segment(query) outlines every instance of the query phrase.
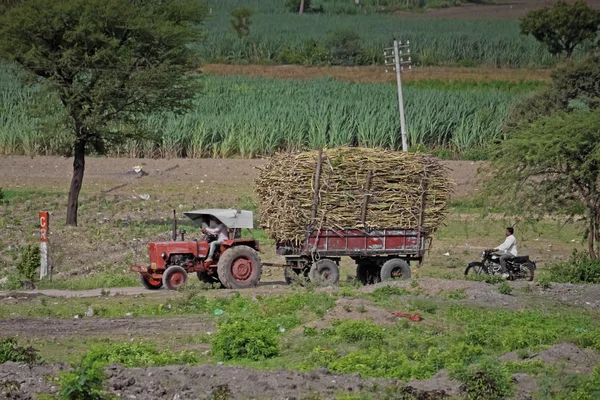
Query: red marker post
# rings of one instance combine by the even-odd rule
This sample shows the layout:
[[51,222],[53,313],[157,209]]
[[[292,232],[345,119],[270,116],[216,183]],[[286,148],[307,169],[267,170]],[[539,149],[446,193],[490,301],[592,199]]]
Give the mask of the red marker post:
[[45,211],[41,211],[39,215],[40,219],[40,253],[41,257],[40,264],[40,279],[45,279],[48,275],[48,242],[49,220],[49,212]]

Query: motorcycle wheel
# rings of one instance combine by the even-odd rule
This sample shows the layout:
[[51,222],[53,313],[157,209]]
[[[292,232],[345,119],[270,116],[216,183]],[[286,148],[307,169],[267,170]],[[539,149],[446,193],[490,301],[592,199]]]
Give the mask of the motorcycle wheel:
[[527,263],[522,264],[520,268],[521,268],[521,272],[523,277],[528,281],[533,281],[534,277],[535,266],[530,262],[525,262]]
[[482,263],[478,262],[473,262],[475,263],[470,263],[465,270],[464,274],[467,275],[476,275],[487,274],[487,270],[484,267]]

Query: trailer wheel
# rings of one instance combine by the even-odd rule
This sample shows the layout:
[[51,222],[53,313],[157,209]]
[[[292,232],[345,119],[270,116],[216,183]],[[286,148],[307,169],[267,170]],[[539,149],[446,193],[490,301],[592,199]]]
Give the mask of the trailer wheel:
[[165,286],[170,290],[175,290],[179,287],[187,282],[188,274],[183,267],[175,265],[171,265],[173,266],[168,267],[164,273],[162,279]]
[[219,260],[217,269],[218,273],[218,278],[226,288],[233,289],[238,289],[254,287],[258,285],[262,274],[262,267],[258,253],[253,249],[247,246],[240,245],[227,249],[221,256]]
[[144,287],[150,290],[156,290],[160,289],[163,285],[163,282],[159,279],[155,279],[151,278],[141,275],[141,281]]
[[369,263],[361,263],[363,262],[357,264],[356,273],[356,279],[364,285],[373,284],[379,283],[381,280],[380,269],[377,265]]
[[309,274],[309,278],[312,283],[319,286],[326,286],[335,285],[339,280],[339,269],[336,263],[329,259],[321,259],[314,264],[311,268]]
[[403,279],[410,279],[411,275],[410,267],[406,261],[398,258],[397,258],[386,261],[383,265],[381,269],[381,280],[384,281],[384,280],[400,278]]

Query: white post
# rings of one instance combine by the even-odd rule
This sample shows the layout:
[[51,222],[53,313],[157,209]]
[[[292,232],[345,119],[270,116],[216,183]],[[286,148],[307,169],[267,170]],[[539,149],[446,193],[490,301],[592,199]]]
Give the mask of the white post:
[[402,151],[407,153],[408,149],[407,137],[405,119],[403,100],[401,80],[401,66],[400,62],[398,41],[394,39],[394,50],[395,66],[397,81],[398,97],[401,129],[402,141]]
[[45,211],[41,211],[39,215],[40,217],[40,240],[41,238],[40,247],[40,257],[41,255],[40,264],[40,281],[48,276],[48,245],[47,241],[48,237],[49,213]]

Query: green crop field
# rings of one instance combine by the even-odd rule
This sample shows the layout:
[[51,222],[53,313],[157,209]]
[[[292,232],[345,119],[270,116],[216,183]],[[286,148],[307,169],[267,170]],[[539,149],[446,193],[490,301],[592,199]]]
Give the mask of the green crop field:
[[[155,134],[146,139],[128,142],[110,150],[112,154],[122,156],[253,157],[271,154],[280,149],[288,150],[353,145],[398,149],[401,145],[396,86],[391,84],[358,84],[333,80],[287,81],[257,78],[205,76],[202,93],[198,95],[190,112],[184,115],[158,114],[147,116],[146,127]],[[516,101],[538,85],[492,83],[484,85],[430,81],[406,85],[404,91],[409,139],[412,146],[424,145],[430,149],[445,149],[459,153],[472,152],[482,148],[501,133],[501,127]],[[51,120],[36,117],[36,110],[48,110],[54,104],[51,100],[35,95],[36,88],[17,86],[11,73],[5,72],[0,79],[0,154],[60,154],[70,137],[58,128],[55,112]]]
[[[418,65],[455,65],[472,66],[477,65],[500,66],[551,66],[557,61],[531,37],[520,35],[518,21],[496,20],[404,19],[391,15],[375,13],[368,11],[350,14],[336,11],[328,12],[327,4],[324,13],[298,15],[288,11],[283,2],[257,1],[244,2],[228,0],[216,0],[211,5],[209,17],[205,24],[206,34],[205,41],[196,46],[204,60],[211,62],[239,63],[243,62],[321,65],[332,64],[381,64],[383,57],[383,48],[391,46],[393,37],[412,42],[412,58]],[[335,41],[334,32],[350,30],[358,35],[358,54],[352,59],[337,59],[331,56],[332,49],[340,46]],[[250,35],[240,39],[230,26],[230,11],[238,6],[255,10],[251,18]]]

